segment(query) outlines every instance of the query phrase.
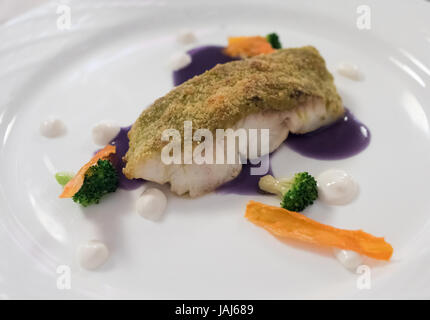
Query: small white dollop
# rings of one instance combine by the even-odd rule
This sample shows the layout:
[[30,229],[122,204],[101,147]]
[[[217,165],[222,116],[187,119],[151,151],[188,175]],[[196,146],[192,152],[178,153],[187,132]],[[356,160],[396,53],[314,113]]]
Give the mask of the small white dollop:
[[92,134],[93,140],[97,145],[104,146],[108,144],[120,131],[120,126],[112,122],[108,121],[104,121],[97,123],[92,129]]
[[363,79],[364,77],[357,65],[351,64],[352,63],[340,62],[337,67],[337,71],[339,74],[352,80],[359,81]]
[[104,264],[107,260],[109,256],[109,251],[106,245],[102,242],[98,240],[92,240],[88,242],[79,246],[78,251],[78,258],[80,266],[84,269],[93,270],[99,267]]
[[150,220],[155,221],[160,220],[162,216],[165,211],[167,204],[167,198],[164,193],[160,190],[155,188],[146,189],[138,199],[136,205],[137,212],[143,217]]
[[330,169],[323,172],[317,177],[318,191],[318,196],[320,200],[329,205],[344,205],[352,202],[358,193],[358,186],[354,179],[348,174],[344,171],[339,169]]
[[356,252],[348,250],[344,250],[336,248],[333,248],[333,252],[338,261],[347,269],[351,271],[355,272],[356,270],[363,262],[362,256]]
[[196,42],[197,39],[194,33],[191,31],[187,29],[182,29],[177,35],[177,41],[180,43],[185,45],[188,44]]
[[66,132],[66,127],[62,120],[56,117],[52,116],[50,116],[40,124],[40,131],[41,135],[42,135],[49,138],[53,138],[61,136],[65,134]]
[[169,62],[169,66],[172,70],[176,71],[186,67],[187,66],[191,63],[192,59],[190,55],[188,53],[184,52],[180,52],[173,54],[170,58]]

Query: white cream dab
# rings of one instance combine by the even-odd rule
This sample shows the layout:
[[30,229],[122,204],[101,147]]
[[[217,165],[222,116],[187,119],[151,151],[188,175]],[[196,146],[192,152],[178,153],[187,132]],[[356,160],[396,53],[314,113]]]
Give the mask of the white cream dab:
[[358,193],[358,186],[354,179],[348,174],[344,171],[339,169],[330,169],[323,172],[317,177],[318,191],[318,196],[321,201],[327,204],[332,205],[344,205],[352,202]]
[[180,52],[173,54],[170,58],[169,63],[169,67],[174,71],[176,71],[184,68],[190,64],[192,60],[191,56],[188,53],[184,52]]
[[339,74],[352,80],[359,81],[364,79],[364,75],[362,73],[359,69],[357,65],[351,64],[352,63],[340,62],[337,67],[337,71]]
[[66,127],[62,120],[56,117],[52,116],[50,116],[40,124],[40,131],[41,135],[42,135],[49,138],[53,138],[61,136],[65,134],[66,132]]
[[98,145],[103,146],[107,145],[111,140],[115,138],[120,131],[120,126],[110,121],[102,121],[98,123],[92,128],[92,135],[94,143]]
[[177,41],[182,44],[186,45],[187,44],[193,43],[197,41],[195,34],[191,31],[187,29],[182,29],[177,35]]
[[336,248],[333,248],[333,252],[338,261],[347,269],[351,271],[355,272],[356,270],[363,262],[362,256],[356,252],[348,250],[344,250]]
[[154,221],[160,220],[164,213],[167,205],[167,198],[164,193],[160,190],[155,188],[146,189],[138,199],[136,203],[136,209],[139,214],[140,215],[145,218]]
[[96,240],[91,240],[86,243],[79,246],[78,251],[78,260],[81,267],[89,270],[93,270],[99,267],[104,264],[107,260],[109,256],[109,251],[106,245],[102,241]]

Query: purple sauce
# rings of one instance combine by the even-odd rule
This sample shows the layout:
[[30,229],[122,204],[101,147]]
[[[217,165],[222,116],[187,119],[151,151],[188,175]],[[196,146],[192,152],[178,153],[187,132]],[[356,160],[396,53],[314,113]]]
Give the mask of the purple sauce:
[[324,160],[335,160],[347,158],[355,155],[362,151],[369,145],[371,137],[369,129],[362,123],[355,118],[347,108],[344,117],[339,120],[332,125],[321,128],[309,133],[301,135],[290,134],[284,142],[288,147],[302,155],[312,158]]
[[[230,181],[224,184],[217,188],[216,193],[229,193],[246,195],[250,195],[258,193],[266,193],[259,189],[258,184],[259,180],[263,175],[251,175],[250,171],[252,167],[258,167],[259,164],[255,165],[251,164],[248,160],[248,163],[242,165],[242,169],[240,173],[237,177]],[[269,170],[265,175],[273,175],[270,163],[269,161]],[[270,156],[269,159],[270,162]]]
[[179,70],[173,72],[173,81],[175,86],[179,85],[184,82],[192,78],[197,75],[199,75],[212,68],[218,64],[221,64],[236,60],[239,58],[233,58],[223,53],[223,49],[226,47],[218,46],[202,46],[189,50],[187,53],[192,57],[192,62],[186,67]]
[[119,188],[127,190],[132,190],[137,188],[142,185],[145,180],[141,179],[130,179],[126,178],[122,171],[125,165],[122,159],[125,155],[129,148],[129,144],[128,133],[132,126],[122,127],[120,131],[116,137],[109,143],[116,146],[116,152],[113,157],[112,162],[116,168],[118,172],[119,176]]

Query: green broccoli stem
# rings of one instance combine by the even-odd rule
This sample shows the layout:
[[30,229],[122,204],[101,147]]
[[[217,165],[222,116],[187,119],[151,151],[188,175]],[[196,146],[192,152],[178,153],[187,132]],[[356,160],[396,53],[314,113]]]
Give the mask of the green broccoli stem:
[[292,180],[290,179],[284,179],[278,180],[274,178],[274,177],[270,175],[267,175],[259,179],[259,188],[264,191],[274,194],[278,195],[279,197],[283,197],[283,195],[287,192],[288,192],[292,185]]

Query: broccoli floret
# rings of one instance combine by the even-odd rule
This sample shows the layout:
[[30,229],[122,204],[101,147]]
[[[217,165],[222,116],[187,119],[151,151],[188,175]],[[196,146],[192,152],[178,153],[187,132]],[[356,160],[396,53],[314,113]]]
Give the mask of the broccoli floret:
[[294,175],[293,179],[284,179],[278,180],[270,175],[266,175],[259,180],[259,185],[260,189],[270,193],[278,194],[282,198],[281,206],[286,209],[291,211],[300,212],[310,205],[317,199],[318,195],[317,183],[314,177],[306,172],[302,172]]
[[279,36],[275,33],[271,33],[266,36],[267,41],[271,44],[271,45],[273,49],[281,49],[282,47],[281,42],[280,44]]
[[96,165],[90,167],[85,174],[83,185],[73,197],[73,201],[74,201],[86,207],[92,204],[98,204],[101,198],[108,193],[116,191],[119,181],[118,173],[112,163],[108,160],[103,160],[99,159]]

